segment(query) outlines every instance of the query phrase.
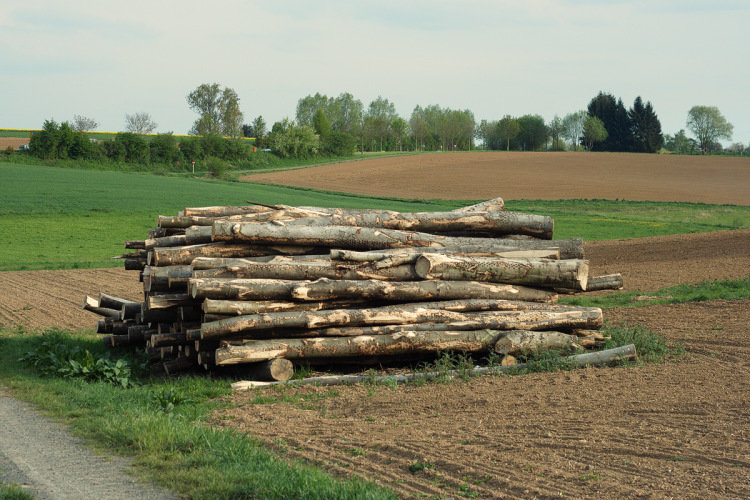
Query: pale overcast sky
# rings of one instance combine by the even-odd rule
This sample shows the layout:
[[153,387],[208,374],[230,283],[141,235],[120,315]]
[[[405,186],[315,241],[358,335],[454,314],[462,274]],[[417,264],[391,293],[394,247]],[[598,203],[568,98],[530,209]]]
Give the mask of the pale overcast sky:
[[716,106],[734,126],[733,142],[750,143],[750,31],[750,0],[623,1],[565,0],[494,0],[264,1],[66,1],[3,0],[0,6],[0,128],[39,128],[45,119],[70,120],[75,113],[95,118],[104,132],[124,130],[124,114],[145,111],[159,124],[158,131],[187,132],[196,116],[188,107],[184,97],[200,83],[217,83],[237,90],[246,123],[259,114],[269,123],[295,115],[297,99],[318,92],[332,96],[349,91],[366,106],[379,95],[391,100],[407,121],[416,104],[472,110],[477,120],[536,113],[548,119],[584,108],[600,90],[622,98],[628,108],[638,94],[652,103],[666,134],[685,128],[686,113],[695,104]]

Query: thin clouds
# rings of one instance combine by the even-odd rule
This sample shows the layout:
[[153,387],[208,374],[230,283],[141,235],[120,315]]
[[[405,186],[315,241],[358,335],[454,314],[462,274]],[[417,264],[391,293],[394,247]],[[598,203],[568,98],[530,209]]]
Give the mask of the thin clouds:
[[247,121],[261,113],[269,123],[294,114],[297,99],[309,94],[350,92],[366,105],[379,94],[392,100],[406,119],[415,105],[434,104],[473,111],[478,120],[537,112],[547,119],[583,108],[599,90],[609,91],[629,105],[638,94],[653,103],[667,134],[683,128],[687,110],[694,104],[717,105],[735,126],[735,140],[750,141],[750,110],[743,83],[748,80],[746,30],[749,8],[741,1],[620,1],[542,0],[408,1],[351,2],[330,0],[306,1],[149,2],[138,0],[124,3],[71,0],[67,2],[13,2],[0,15],[0,43],[14,50],[0,53],[0,85],[8,97],[0,127],[38,127],[52,113],[60,120],[84,111],[101,122],[101,129],[121,130],[125,113],[146,109],[165,130],[185,132],[194,119],[185,102],[185,95],[202,82],[217,82],[237,90]]

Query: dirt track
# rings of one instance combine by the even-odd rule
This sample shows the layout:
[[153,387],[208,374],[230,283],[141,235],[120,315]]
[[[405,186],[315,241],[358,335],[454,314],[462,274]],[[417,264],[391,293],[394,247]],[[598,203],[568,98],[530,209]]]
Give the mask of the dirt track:
[[480,153],[447,153],[376,159],[273,173],[248,175],[241,179],[252,182],[270,183],[379,196],[431,199],[485,199],[501,196],[507,199],[623,199],[637,201],[675,201],[750,205],[750,158],[600,153],[549,153],[484,152]]

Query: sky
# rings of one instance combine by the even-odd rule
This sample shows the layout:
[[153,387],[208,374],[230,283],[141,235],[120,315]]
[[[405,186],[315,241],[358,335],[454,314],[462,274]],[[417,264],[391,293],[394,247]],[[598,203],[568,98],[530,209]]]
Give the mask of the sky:
[[187,105],[186,95],[202,83],[216,83],[236,90],[246,123],[261,114],[268,124],[294,115],[298,99],[319,92],[333,97],[348,91],[366,106],[380,95],[394,103],[398,113],[407,120],[417,104],[472,110],[477,121],[536,113],[546,120],[583,109],[601,91],[615,95],[629,108],[637,96],[652,103],[666,135],[686,128],[687,113],[693,105],[716,106],[735,129],[731,142],[750,143],[750,60],[750,2],[746,0],[620,1],[570,0],[418,0],[216,1],[3,0],[0,12],[0,128],[40,128],[44,120],[69,121],[77,113],[97,120],[101,131],[124,131],[126,114],[149,112],[161,132],[187,133],[197,116]]

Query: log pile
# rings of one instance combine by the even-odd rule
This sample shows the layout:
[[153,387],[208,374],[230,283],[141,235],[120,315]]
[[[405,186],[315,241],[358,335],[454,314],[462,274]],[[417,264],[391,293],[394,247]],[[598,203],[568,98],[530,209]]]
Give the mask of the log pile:
[[256,379],[287,380],[295,363],[368,363],[425,356],[447,350],[475,353],[497,352],[510,365],[518,353],[540,349],[594,348],[603,344],[601,309],[557,305],[557,292],[582,292],[592,283],[597,289],[623,286],[617,275],[590,279],[581,239],[554,240],[552,218],[506,211],[500,198],[450,212],[403,213],[379,210],[254,205],[188,208],[176,216],[160,216],[145,240],[126,241],[125,268],[139,271],[145,297],[140,303],[102,294],[84,299],[84,308],[100,315],[96,332],[108,334],[112,346],[127,345],[146,349],[155,365],[170,373],[188,369],[247,364]]

